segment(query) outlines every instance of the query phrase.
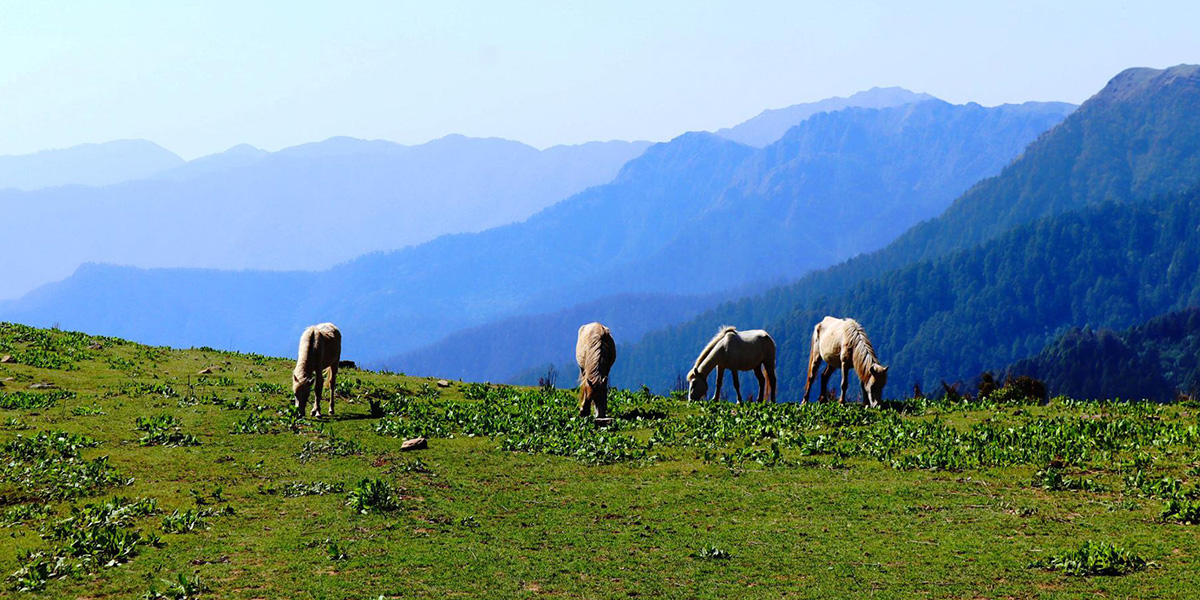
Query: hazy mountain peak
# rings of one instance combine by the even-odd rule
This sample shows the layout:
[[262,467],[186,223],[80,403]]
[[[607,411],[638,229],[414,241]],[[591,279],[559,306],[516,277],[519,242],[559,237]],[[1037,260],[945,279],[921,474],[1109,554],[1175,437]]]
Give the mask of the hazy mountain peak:
[[786,131],[815,114],[855,107],[880,109],[917,103],[937,98],[926,93],[916,93],[900,87],[875,87],[854,94],[849,97],[834,97],[810,103],[798,104],[778,109],[768,109],[753,118],[733,127],[719,130],[715,134],[727,139],[755,147],[764,147],[780,139]]
[[[864,108],[883,108],[915,103],[937,99],[928,93],[917,93],[898,86],[890,87],[873,87],[868,90],[858,92],[845,99],[853,106]],[[836,100],[841,99],[835,97],[830,100]]]
[[230,148],[219,154],[232,155],[239,155],[243,156],[248,155],[255,155],[260,156],[269,154],[269,152],[246,143],[241,143]]
[[0,156],[0,189],[11,188],[26,190],[75,184],[98,186],[147,177],[182,164],[184,160],[170,151],[148,140],[127,139],[100,143],[89,143],[61,149],[51,149],[29,154]]
[[1111,79],[1105,87],[1092,98],[1092,100],[1121,102],[1141,97],[1158,89],[1181,84],[1195,86],[1200,85],[1200,65],[1181,64],[1164,69],[1142,67],[1126,69]]
[[234,146],[222,152],[212,154],[199,157],[179,166],[154,175],[153,179],[160,180],[181,181],[226,170],[250,166],[271,155],[268,151],[243,143]]
[[367,140],[346,136],[334,136],[318,142],[312,142],[286,148],[278,151],[275,155],[318,157],[347,156],[345,155],[366,154],[376,152],[401,150],[408,147],[397,143],[385,140]]

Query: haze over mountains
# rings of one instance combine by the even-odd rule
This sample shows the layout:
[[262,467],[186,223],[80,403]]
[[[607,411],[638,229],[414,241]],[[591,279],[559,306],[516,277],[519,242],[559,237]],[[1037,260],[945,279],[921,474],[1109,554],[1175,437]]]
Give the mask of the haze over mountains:
[[[935,100],[883,109],[850,109],[813,116],[763,150],[704,133],[690,133],[650,148],[624,166],[610,183],[586,189],[520,223],[471,234],[457,234],[394,252],[371,254],[318,273],[267,273],[87,266],[66,280],[0,306],[0,318],[84,329],[161,344],[227,347],[280,354],[291,353],[298,327],[320,320],[335,320],[346,334],[348,357],[372,362],[437,341],[457,331],[498,319],[558,311],[592,301],[597,309],[623,302],[613,295],[636,293],[679,301],[677,294],[707,295],[767,280],[793,277],[881,245],[920,219],[933,216],[976,180],[999,171],[1030,141],[1062,119],[1074,107],[1056,102],[985,108],[975,105],[956,106]],[[260,227],[267,217],[256,207],[231,212]],[[288,248],[315,239],[301,235]]]
[[930,389],[940,380],[970,379],[986,368],[995,369],[1037,353],[1061,331],[1088,324],[1116,328],[1138,324],[1158,314],[1200,303],[1200,149],[1200,67],[1182,65],[1168,69],[1131,69],[1121,73],[1057,127],[1039,139],[997,177],[980,182],[950,206],[941,217],[916,226],[887,247],[755,297],[724,304],[687,323],[648,335],[639,344],[624,349],[620,383],[645,382],[660,389],[672,384],[679,364],[688,364],[698,346],[723,322],[766,327],[779,341],[779,380],[793,386],[804,381],[812,325],[826,314],[855,316],[867,328],[883,361],[894,367],[889,379],[903,395],[915,381]]
[[[615,188],[595,220],[608,232],[627,223],[658,223],[652,245],[644,242],[623,253],[609,252],[612,264],[576,283],[565,285],[566,275],[557,276],[558,287],[536,295],[525,304],[551,323],[559,317],[544,311],[595,294],[669,292],[679,294],[704,294],[738,285],[793,277],[882,246],[916,222],[935,216],[955,197],[978,179],[996,173],[1032,140],[1063,118],[1073,106],[1053,103],[984,108],[977,105],[955,106],[938,100],[880,110],[855,109],[819,114],[790,130],[781,140],[761,151],[747,153],[743,147],[704,137],[682,137],[631,163],[621,175],[629,178],[658,158],[658,152],[695,152],[686,159],[653,163],[654,170],[690,183],[715,170],[671,166],[740,149],[738,166],[723,183],[697,192],[674,184],[654,202],[655,213],[645,215],[642,202],[627,208],[621,204],[634,195]],[[469,342],[462,336],[384,362],[390,368],[415,373],[461,373],[472,379],[506,379],[531,364],[518,365],[503,377],[481,366],[501,364],[519,355],[503,337],[503,323],[476,329]],[[570,346],[543,345],[542,362],[570,361]],[[679,319],[664,318],[660,327],[681,321],[686,311],[660,310],[664,315],[679,314]],[[648,330],[620,330],[627,344]],[[594,303],[592,314],[603,316],[602,303]]]
[[887,108],[922,102],[936,98],[926,93],[915,93],[899,87],[877,87],[845,97],[833,97],[815,102],[798,104],[778,109],[768,109],[751,119],[732,127],[719,129],[716,134],[727,139],[747,145],[761,148],[776,142],[792,127],[821,112],[833,112],[853,107],[876,109]]
[[84,261],[151,267],[198,267],[227,269],[316,270],[371,252],[398,248],[427,241],[442,234],[475,231],[524,219],[543,207],[586,188],[611,180],[621,166],[649,146],[647,142],[598,142],[540,150],[509,140],[449,136],[416,146],[339,137],[269,153],[245,145],[186,163],[179,160],[142,178],[101,187],[52,187],[28,191],[0,190],[0,207],[9,218],[39,226],[15,229],[0,238],[0,252],[10,255],[31,247],[39,250],[10,265],[0,283],[0,297],[10,297],[70,274]]
[[67,185],[99,186],[148,177],[184,165],[185,161],[174,153],[146,140],[119,140],[98,144],[85,144],[64,149],[44,150],[33,154],[0,156],[0,190],[10,189],[25,190]]

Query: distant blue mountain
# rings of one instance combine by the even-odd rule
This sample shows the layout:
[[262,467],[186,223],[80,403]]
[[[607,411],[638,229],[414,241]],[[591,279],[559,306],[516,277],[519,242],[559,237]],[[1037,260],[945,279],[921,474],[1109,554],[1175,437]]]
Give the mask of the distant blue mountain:
[[841,110],[848,108],[867,108],[880,109],[919,103],[936,98],[928,94],[911,92],[903,88],[893,87],[883,88],[878,87],[856,93],[847,98],[835,97],[814,102],[794,105],[779,109],[768,109],[753,118],[733,127],[717,130],[717,135],[736,142],[756,147],[764,147],[777,141],[790,129],[816,114]]
[[26,190],[69,185],[102,186],[147,177],[184,164],[183,158],[147,140],[118,140],[99,144],[85,144],[63,149],[47,150],[31,154],[0,156],[0,190],[9,189]]
[[[914,221],[934,215],[974,182],[999,171],[1032,140],[1061,120],[1072,106],[1037,104],[992,108],[930,101],[881,110],[851,109],[812,117],[761,151],[708,133],[691,133],[654,146],[624,166],[610,183],[589,188],[519,223],[472,234],[451,235],[399,251],[369,254],[320,273],[275,275],[90,267],[65,281],[0,307],[0,318],[35,324],[53,324],[161,344],[226,346],[232,338],[239,349],[289,354],[303,325],[324,320],[337,322],[346,336],[346,355],[373,362],[432,343],[456,331],[508,317],[555,311],[619,294],[710,294],[759,281],[793,277],[886,243]],[[224,221],[254,224],[266,239],[287,239],[280,251],[316,252],[326,235],[285,235],[263,227],[287,205],[258,214],[263,200],[246,195]],[[439,363],[455,372],[468,372],[474,359],[489,363],[490,357],[472,354]],[[323,214],[315,205],[290,208],[312,220]],[[369,153],[343,157],[360,165]],[[371,222],[345,231],[371,232]],[[190,296],[202,286],[202,301]]]
[[181,181],[204,175],[250,166],[257,163],[271,155],[268,151],[262,150],[247,144],[240,144],[222,152],[197,158],[171,169],[153,174],[152,178],[158,180]]
[[625,162],[643,153],[648,142],[599,142],[539,150],[512,140],[449,137],[410,147],[389,142],[338,138],[268,153],[246,145],[162,170],[145,179],[101,187],[65,187],[23,191],[0,191],[0,208],[8,219],[32,225],[0,235],[0,254],[23,257],[9,265],[0,281],[0,298],[16,296],[42,284],[69,276],[83,262],[152,267],[293,270],[319,270],[369,252],[415,245],[444,234],[480,230],[525,219],[542,208],[589,187],[610,181]]

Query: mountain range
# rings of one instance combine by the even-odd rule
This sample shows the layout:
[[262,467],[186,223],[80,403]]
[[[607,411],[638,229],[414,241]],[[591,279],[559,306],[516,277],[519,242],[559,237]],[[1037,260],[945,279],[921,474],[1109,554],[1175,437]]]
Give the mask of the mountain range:
[[735,126],[716,130],[717,135],[742,144],[761,148],[778,141],[790,128],[819,113],[832,112],[854,107],[874,109],[888,108],[932,100],[937,98],[925,93],[915,93],[900,87],[877,87],[859,92],[847,97],[833,97],[810,103],[802,103],[778,109],[767,109],[756,116]]
[[[938,100],[880,110],[856,109],[819,114],[794,127],[779,142],[743,157],[722,188],[697,192],[672,186],[654,205],[679,214],[680,226],[660,225],[659,247],[641,245],[616,256],[615,264],[579,282],[538,294],[527,305],[548,323],[557,319],[544,311],[597,292],[703,294],[737,285],[791,278],[886,244],[913,224],[936,215],[958,194],[979,178],[996,173],[1031,141],[1074,108],[1069,105],[1053,103],[985,108],[975,105],[956,106]],[[383,363],[390,368],[415,373],[461,373],[470,378],[499,378],[495,372],[475,370],[475,365],[495,365],[514,355],[495,339],[504,331],[502,323],[478,328],[422,349],[413,356],[400,355]],[[668,214],[629,214],[618,196],[607,202],[605,228],[616,228],[619,223],[663,223]],[[545,362],[570,359],[570,346],[558,345],[554,354],[538,356]],[[665,316],[660,328],[684,321],[683,311],[657,310]],[[623,176],[647,167],[655,148],[629,165]],[[638,339],[645,330],[618,331],[626,343]],[[607,313],[597,308],[611,304],[599,300],[590,304],[596,318]],[[656,163],[655,171],[676,174],[681,169]],[[699,143],[680,138],[671,152]],[[707,138],[712,147],[706,154],[726,147]],[[729,291],[714,298],[740,296]],[[679,205],[667,204],[670,198],[683,200]],[[683,179],[697,181],[700,173]]]
[[174,153],[152,142],[144,140],[117,140],[98,144],[85,144],[63,149],[46,150],[30,154],[0,156],[0,190],[10,189],[25,190],[68,185],[99,186],[140,179],[183,166],[186,162]]
[[1063,331],[1080,326],[1128,327],[1166,311],[1200,303],[1196,280],[1200,220],[1196,189],[1200,184],[1200,68],[1188,64],[1162,70],[1140,68],[1123,71],[1055,128],[1041,136],[997,176],[981,181],[952,203],[941,216],[915,226],[886,247],[751,298],[723,304],[686,323],[647,336],[620,354],[628,360],[617,378],[622,385],[644,382],[661,389],[672,385],[680,365],[687,365],[719,324],[768,328],[779,343],[780,381],[793,386],[784,393],[795,398],[804,379],[812,327],[824,315],[853,316],[867,328],[884,363],[891,363],[894,394],[904,394],[912,384],[972,378],[983,369],[997,369],[1038,352]]
[[[0,306],[0,318],[85,329],[161,344],[229,347],[275,354],[291,353],[297,331],[310,322],[334,320],[346,333],[348,356],[369,362],[428,345],[456,332],[506,318],[550,313],[592,302],[623,304],[622,295],[677,299],[679,294],[729,298],[755,283],[790,278],[880,246],[917,221],[934,216],[976,180],[994,174],[1075,107],[1058,102],[987,108],[931,100],[884,109],[851,109],[813,115],[761,150],[706,133],[690,133],[651,147],[625,165],[611,182],[586,189],[518,223],[475,233],[448,235],[404,250],[368,254],[325,271],[274,273],[139,268],[87,265],[67,279]],[[253,207],[228,213],[258,228],[282,209],[258,198]],[[455,364],[435,363],[459,374],[472,364],[496,364],[486,356],[474,356]],[[317,236],[293,236],[281,250],[310,249]]]
[[10,265],[0,283],[0,297],[13,297],[42,284],[67,277],[84,261],[132,266],[277,270],[318,270],[370,252],[419,244],[444,234],[480,230],[521,220],[568,195],[611,180],[623,164],[644,152],[647,142],[597,142],[539,150],[515,141],[448,136],[422,145],[406,146],[390,142],[336,138],[270,153],[246,146],[183,163],[136,180],[96,187],[72,186],[0,191],[0,207],[10,219],[38,226],[13,229],[0,238],[0,252],[25,258]]

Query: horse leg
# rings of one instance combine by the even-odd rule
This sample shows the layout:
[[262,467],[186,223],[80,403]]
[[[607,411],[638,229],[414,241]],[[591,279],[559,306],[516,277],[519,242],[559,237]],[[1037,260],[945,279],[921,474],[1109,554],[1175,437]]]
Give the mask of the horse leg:
[[826,394],[828,381],[830,378],[835,368],[831,363],[826,363],[826,366],[821,375],[821,386],[818,398],[818,403],[823,401]]
[[[818,355],[815,359],[810,361],[807,377],[805,391],[801,401],[801,404],[805,403],[808,399],[809,394],[813,383],[817,377],[817,373],[821,364],[821,360]],[[774,373],[773,364],[770,373]],[[820,402],[820,397],[818,397],[817,402]]]
[[580,367],[579,388],[580,397],[579,400],[579,416],[582,417],[586,416],[590,411],[590,405],[588,389],[588,385],[584,377],[583,366]]
[[332,419],[335,413],[335,399],[336,391],[337,371],[338,367],[335,362],[330,369],[330,386],[329,409],[329,415]]
[[730,369],[731,372],[733,384],[737,398],[737,402],[740,404],[742,401],[742,397],[740,391],[739,377],[737,369]]
[[843,364],[843,368],[841,370],[841,382],[840,389],[839,404],[844,404],[846,391],[848,386],[848,372],[849,370],[847,365]]
[[316,392],[312,409],[311,416],[315,418],[320,418],[321,414],[319,409],[324,391],[324,370],[319,368],[315,371],[314,380],[314,391]]
[[607,386],[601,391],[599,392],[593,402],[597,418],[607,418]]
[[720,400],[721,393],[722,389],[724,371],[723,367],[718,367],[717,370],[716,383],[713,400]]
[[765,400],[765,393],[766,377],[764,373],[765,369],[765,365],[761,365],[753,371],[758,383],[759,390],[758,395],[758,402],[761,403]]

